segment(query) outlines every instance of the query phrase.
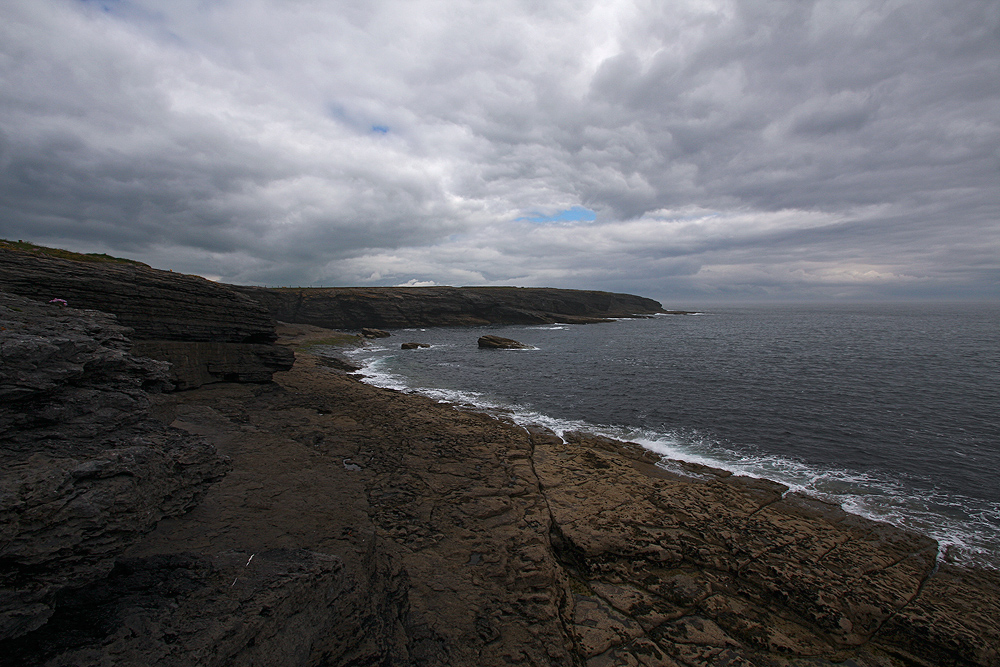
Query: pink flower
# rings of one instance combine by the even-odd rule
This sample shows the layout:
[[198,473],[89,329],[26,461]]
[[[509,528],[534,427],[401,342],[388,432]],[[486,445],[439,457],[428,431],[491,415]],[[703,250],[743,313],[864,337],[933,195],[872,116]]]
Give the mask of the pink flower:
[[58,298],[54,298],[49,301],[49,303],[53,303],[58,305],[61,306],[67,306],[68,304],[66,300]]

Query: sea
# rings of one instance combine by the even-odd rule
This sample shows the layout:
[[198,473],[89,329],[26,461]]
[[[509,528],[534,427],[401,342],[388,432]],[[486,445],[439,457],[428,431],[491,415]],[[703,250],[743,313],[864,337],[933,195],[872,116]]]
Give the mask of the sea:
[[[696,462],[740,474],[771,479],[864,516],[920,532],[939,540],[941,559],[1000,570],[1000,303],[764,305],[706,307],[695,314],[629,318],[603,324],[404,329],[348,353],[361,367],[366,382],[489,412],[522,424],[541,424],[560,434],[580,430],[636,442],[670,459]],[[511,338],[531,346],[528,350],[480,350],[476,340],[486,333]],[[427,343],[429,348],[400,350],[402,342]]]

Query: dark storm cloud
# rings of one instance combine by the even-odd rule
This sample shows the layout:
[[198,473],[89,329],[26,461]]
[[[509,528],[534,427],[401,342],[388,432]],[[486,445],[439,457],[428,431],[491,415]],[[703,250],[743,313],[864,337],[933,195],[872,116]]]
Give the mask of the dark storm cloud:
[[[118,252],[159,265],[246,282],[299,284],[506,283],[625,289],[660,297],[760,297],[995,296],[1000,252],[1000,95],[994,82],[1000,67],[1000,10],[995,2],[885,1],[525,2],[272,2],[11,0],[0,24],[0,234],[87,250]],[[594,221],[562,213],[579,207],[597,212]]]

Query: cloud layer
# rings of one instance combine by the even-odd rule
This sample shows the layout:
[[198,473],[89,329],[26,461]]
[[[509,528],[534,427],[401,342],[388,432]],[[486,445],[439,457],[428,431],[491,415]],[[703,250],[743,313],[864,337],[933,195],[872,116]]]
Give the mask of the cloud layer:
[[664,299],[994,297],[1000,293],[1000,9],[996,2],[817,0],[811,2],[692,0],[686,2],[378,0],[363,3],[310,0],[7,0],[0,25],[0,236],[135,257],[157,266],[257,284],[520,284],[624,290]]

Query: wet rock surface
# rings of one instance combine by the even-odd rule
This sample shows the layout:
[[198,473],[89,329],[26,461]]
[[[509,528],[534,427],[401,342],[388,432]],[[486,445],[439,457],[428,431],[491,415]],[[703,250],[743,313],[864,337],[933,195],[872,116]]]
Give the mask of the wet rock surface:
[[[575,599],[589,603],[591,617],[605,613],[608,619],[588,625],[607,629],[607,638],[590,648],[589,664],[803,664],[833,664],[851,660],[860,665],[930,664],[997,664],[996,639],[1000,634],[996,572],[971,572],[936,563],[937,545],[929,538],[845,513],[837,507],[785,491],[780,485],[689,465],[666,470],[646,464],[646,455],[627,448],[612,452],[603,440],[579,436],[566,443],[536,435],[535,467],[559,531],[556,544],[579,591]],[[620,617],[639,623],[640,632]]]
[[290,369],[293,359],[288,350],[275,346],[274,322],[265,307],[235,289],[195,276],[157,270],[138,263],[96,263],[76,261],[4,248],[0,248],[0,290],[45,302],[55,298],[65,300],[71,307],[98,310],[116,315],[120,324],[132,329],[131,338],[143,347],[142,354],[172,363],[169,372],[174,384],[186,388],[217,381],[269,381],[273,371]]
[[310,324],[333,329],[358,329],[364,327],[391,329],[430,326],[469,326],[489,324],[539,324],[559,322],[573,324],[605,322],[612,318],[665,312],[659,302],[634,295],[604,292],[547,288],[483,287],[361,288],[285,288],[237,287],[243,292],[266,306],[275,319],[285,322]]

